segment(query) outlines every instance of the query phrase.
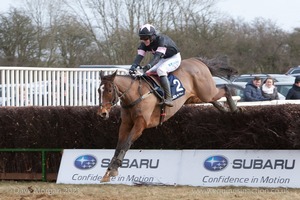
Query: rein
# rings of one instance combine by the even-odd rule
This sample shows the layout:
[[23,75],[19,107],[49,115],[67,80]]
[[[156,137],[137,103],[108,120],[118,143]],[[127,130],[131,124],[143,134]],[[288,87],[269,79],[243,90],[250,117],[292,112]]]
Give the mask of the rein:
[[[119,91],[118,87],[116,85],[113,81],[110,81],[113,87],[113,97],[111,101],[106,103],[100,103],[100,106],[103,106],[109,104],[112,106],[118,105],[117,104],[120,99],[124,98],[127,93],[128,93],[137,77],[133,78],[135,79],[132,79],[130,84],[128,88],[123,92]],[[122,108],[128,108],[132,107],[137,104],[143,99],[145,98],[145,95],[141,95],[140,90],[140,86],[139,84],[139,89],[140,97],[136,100],[132,102],[128,105],[122,105],[122,100],[121,100],[121,104]]]
[[[128,109],[140,103],[141,101],[149,96],[154,93],[155,94],[161,99],[163,99],[163,98],[147,79],[145,77],[141,76],[135,76],[134,79],[132,79],[130,84],[128,88],[123,92],[120,91],[116,84],[112,81],[110,81],[112,85],[113,89],[113,97],[111,101],[112,102],[102,103],[99,105],[101,106],[109,104],[112,106],[115,106],[118,102],[120,100],[121,107],[125,109]],[[123,101],[122,101],[131,88],[133,84],[137,79],[139,77],[139,82],[138,89],[139,97],[135,100],[126,105],[125,106]],[[160,119],[160,125],[164,122],[165,114],[166,116],[165,110],[165,106],[164,104],[160,104],[160,112],[161,110]],[[149,91],[147,93],[143,94],[141,92],[142,82],[141,84],[142,79],[149,87]]]
[[[140,97],[129,104],[127,105],[122,105],[122,100],[121,103],[122,108],[126,109],[130,108],[139,103],[144,99],[146,98],[153,93],[153,90],[151,90],[145,94],[142,95],[141,92],[141,79],[139,79],[139,84],[138,91],[140,95]],[[133,78],[131,84],[127,90],[120,96],[120,98],[124,96],[126,92],[127,93],[131,87],[133,83],[137,78],[137,76],[135,76],[134,80]]]
[[112,107],[116,105],[121,98],[121,104],[122,108],[128,108],[132,107],[137,104],[141,101],[148,96],[149,92],[145,95],[142,95],[140,91],[140,83],[139,85],[139,89],[140,97],[136,100],[127,105],[122,105],[122,98],[124,98],[127,93],[128,93],[137,77],[133,78],[135,79],[132,79],[130,84],[128,88],[123,92],[119,91],[118,87],[116,85],[113,81],[110,81],[112,85],[113,89],[113,97],[111,101],[109,102],[104,103],[100,103],[100,106],[108,105],[109,103]]
[[[154,93],[159,97],[162,99],[164,99],[163,98],[152,85],[144,76],[138,76],[140,77],[139,81],[139,85],[138,89],[140,96],[139,98],[127,105],[122,105],[122,100],[121,103],[122,108],[126,109],[130,108],[139,103],[144,99],[151,95],[153,93]],[[160,106],[160,112],[161,112],[160,116],[160,120],[159,124],[162,125],[163,122],[166,115],[165,110],[165,106],[166,105],[162,104]],[[150,88],[150,90],[146,93],[142,95],[141,92],[141,79],[143,79]],[[128,92],[132,85],[135,80],[136,80],[137,76],[132,80],[131,84],[127,90],[122,94],[120,98],[122,97]]]
[[[101,106],[109,104],[112,106],[115,106],[121,98],[121,107],[125,109],[131,108],[132,107],[139,103],[144,99],[151,95],[151,94],[155,93],[162,98],[158,92],[156,90],[143,76],[135,76],[134,79],[132,79],[130,84],[128,88],[123,92],[119,91],[118,87],[116,85],[113,81],[111,82],[113,86],[113,97],[111,101],[112,102],[102,103],[99,105]],[[131,88],[133,84],[137,79],[139,77],[139,82],[138,91],[140,96],[138,98],[127,105],[124,105],[124,103],[122,101]],[[141,92],[141,82],[142,78],[150,88],[150,89],[147,93],[143,94]]]

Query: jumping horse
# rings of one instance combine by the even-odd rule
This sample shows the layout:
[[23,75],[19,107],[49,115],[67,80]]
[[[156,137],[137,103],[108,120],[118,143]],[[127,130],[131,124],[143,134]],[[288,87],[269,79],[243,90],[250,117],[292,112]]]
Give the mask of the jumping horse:
[[[165,115],[163,121],[165,121],[172,117],[184,104],[191,103],[212,103],[218,109],[223,112],[236,112],[237,108],[227,87],[221,88],[217,88],[212,76],[218,73],[220,70],[210,68],[203,60],[196,58],[183,59],[180,66],[176,71],[172,72],[180,81],[185,90],[185,95],[173,101],[174,107],[165,107],[163,114],[162,112],[161,100],[155,95],[152,87],[145,81],[141,78],[128,75],[117,75],[117,71],[110,75],[104,76],[104,72],[100,72],[101,83],[98,90],[99,94],[99,101],[100,105],[97,112],[103,119],[108,119],[111,108],[120,100],[121,110],[121,124],[119,128],[118,142],[114,154],[106,172],[102,178],[101,182],[109,182],[111,177],[118,176],[118,168],[122,165],[122,161],[127,151],[133,143],[141,136],[144,129],[155,127],[161,124],[161,115]],[[220,104],[217,100],[225,96],[227,100],[228,107]]]

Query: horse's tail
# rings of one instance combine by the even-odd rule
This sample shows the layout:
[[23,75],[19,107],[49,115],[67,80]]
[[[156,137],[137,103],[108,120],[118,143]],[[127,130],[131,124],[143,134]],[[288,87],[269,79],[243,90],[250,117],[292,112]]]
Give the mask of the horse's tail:
[[234,67],[229,66],[229,60],[227,56],[226,55],[224,56],[217,56],[217,57],[212,59],[198,58],[199,60],[206,64],[210,71],[213,76],[224,77],[230,80],[232,76],[233,76],[239,73],[238,72]]

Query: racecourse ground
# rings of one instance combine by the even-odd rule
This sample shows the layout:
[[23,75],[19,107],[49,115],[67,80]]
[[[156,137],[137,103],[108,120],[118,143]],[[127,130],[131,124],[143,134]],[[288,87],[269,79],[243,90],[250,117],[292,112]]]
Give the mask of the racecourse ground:
[[33,200],[37,199],[42,200],[76,200],[80,199],[91,200],[148,200],[167,200],[169,199],[174,200],[178,199],[183,200],[222,200],[226,199],[231,200],[283,200],[300,199],[300,189],[282,188],[260,188],[238,187],[223,187],[213,188],[201,187],[179,186],[139,186],[117,185],[104,184],[98,185],[69,185],[52,183],[38,182],[26,182],[4,181],[0,181],[0,192],[1,200],[14,200],[18,199],[23,200]]

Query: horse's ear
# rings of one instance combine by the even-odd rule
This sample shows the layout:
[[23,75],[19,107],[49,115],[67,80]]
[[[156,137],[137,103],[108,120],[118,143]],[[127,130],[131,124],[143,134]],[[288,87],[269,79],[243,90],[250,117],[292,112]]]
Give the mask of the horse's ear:
[[100,74],[100,79],[102,79],[104,75],[104,73],[101,69]]
[[112,76],[112,79],[114,79],[117,74],[117,70],[118,71],[117,69],[111,76]]

